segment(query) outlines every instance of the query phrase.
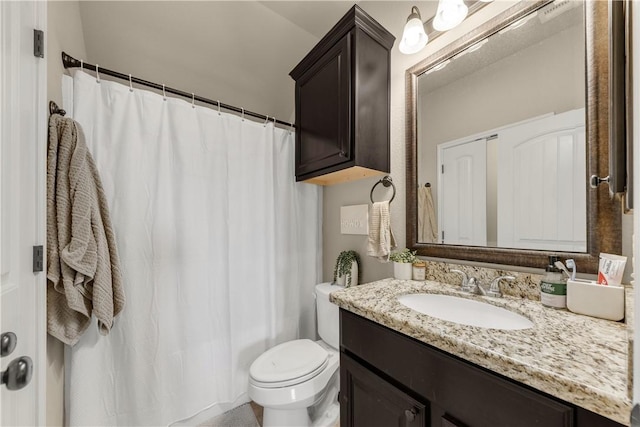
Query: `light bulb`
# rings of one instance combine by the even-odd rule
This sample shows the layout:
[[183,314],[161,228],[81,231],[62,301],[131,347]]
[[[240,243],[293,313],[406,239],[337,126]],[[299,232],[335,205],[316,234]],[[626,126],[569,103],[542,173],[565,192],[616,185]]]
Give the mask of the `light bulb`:
[[433,28],[439,31],[447,31],[457,26],[464,20],[468,13],[468,9],[463,0],[440,0],[438,6],[437,12],[433,21]]

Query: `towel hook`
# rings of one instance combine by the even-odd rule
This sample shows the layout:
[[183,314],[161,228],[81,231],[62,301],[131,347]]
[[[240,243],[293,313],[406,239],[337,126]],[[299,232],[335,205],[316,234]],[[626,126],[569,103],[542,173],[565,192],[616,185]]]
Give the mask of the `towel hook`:
[[100,80],[99,70],[99,66],[100,65],[96,64],[96,82],[98,83],[102,82]]
[[64,116],[66,115],[66,111],[58,107],[58,106],[54,101],[50,101],[49,104],[49,111],[50,115],[57,114]]
[[390,185],[393,189],[393,193],[391,198],[388,203],[391,203],[395,197],[396,193],[396,188],[392,181],[391,177],[387,175],[375,183],[371,190],[370,195],[370,199],[372,203],[374,203],[373,196],[373,194],[374,190],[378,184],[383,184],[384,187],[389,187]]

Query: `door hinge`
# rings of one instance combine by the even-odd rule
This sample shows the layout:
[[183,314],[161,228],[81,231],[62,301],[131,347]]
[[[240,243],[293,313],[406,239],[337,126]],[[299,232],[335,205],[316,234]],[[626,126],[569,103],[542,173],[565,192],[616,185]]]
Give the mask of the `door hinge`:
[[441,174],[444,174],[444,164],[442,164],[441,167]]
[[41,30],[34,29],[34,44],[33,48],[34,50],[34,55],[35,57],[44,58],[44,32]]
[[445,235],[445,232],[443,229],[442,234],[442,240],[444,244]]
[[33,272],[42,272],[44,269],[43,263],[44,261],[44,256],[43,247],[44,246],[41,245],[37,246],[33,246]]

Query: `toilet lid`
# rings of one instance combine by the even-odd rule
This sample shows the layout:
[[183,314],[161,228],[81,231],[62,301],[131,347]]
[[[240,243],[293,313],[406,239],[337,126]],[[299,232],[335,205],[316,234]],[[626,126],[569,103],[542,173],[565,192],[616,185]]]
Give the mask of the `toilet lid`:
[[315,373],[326,365],[328,356],[328,352],[318,344],[308,339],[302,339],[283,343],[270,349],[257,358],[250,367],[250,375],[253,380],[260,383],[280,383],[306,376],[312,373]]

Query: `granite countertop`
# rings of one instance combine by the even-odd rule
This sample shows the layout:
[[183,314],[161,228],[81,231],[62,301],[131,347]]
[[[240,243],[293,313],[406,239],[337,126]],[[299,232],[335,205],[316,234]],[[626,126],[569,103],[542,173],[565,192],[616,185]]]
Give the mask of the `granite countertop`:
[[[493,298],[471,295],[461,292],[458,287],[433,281],[422,282],[387,279],[338,291],[331,293],[331,301],[340,307],[473,363],[571,403],[607,417],[628,426],[631,406],[627,388],[628,337],[625,324],[579,315],[563,310],[556,310],[544,307],[538,302],[520,298]],[[498,330],[463,325],[439,319],[419,313],[399,303],[396,299],[398,295],[421,292],[453,295],[476,299],[514,311],[530,319],[534,324],[533,328],[521,330]]]

